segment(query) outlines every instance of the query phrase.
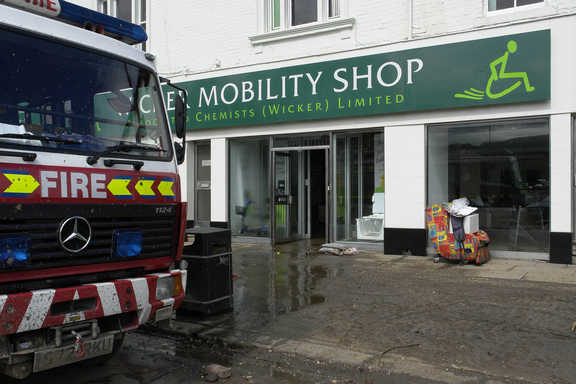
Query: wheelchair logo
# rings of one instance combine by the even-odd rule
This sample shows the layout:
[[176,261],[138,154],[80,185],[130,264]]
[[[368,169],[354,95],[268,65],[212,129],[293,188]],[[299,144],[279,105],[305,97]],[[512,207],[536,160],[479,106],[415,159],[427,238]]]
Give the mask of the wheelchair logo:
[[[473,88],[466,90],[462,93],[456,93],[453,98],[475,100],[479,101],[485,98],[494,99],[499,99],[507,95],[523,85],[527,93],[533,92],[536,89],[530,83],[528,76],[526,72],[506,72],[506,68],[510,55],[515,53],[518,49],[517,41],[511,40],[507,44],[507,51],[500,57],[490,63],[490,68],[491,74],[488,80],[484,91]],[[512,84],[507,88],[498,92],[493,92],[493,86],[495,83],[507,79],[517,79],[517,81]]]

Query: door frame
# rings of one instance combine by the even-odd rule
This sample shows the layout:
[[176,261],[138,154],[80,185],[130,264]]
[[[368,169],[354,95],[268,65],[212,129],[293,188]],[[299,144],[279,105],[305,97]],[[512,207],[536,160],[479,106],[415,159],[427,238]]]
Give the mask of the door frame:
[[[330,196],[332,182],[331,177],[331,145],[306,146],[298,147],[289,147],[273,148],[273,137],[270,137],[270,153],[269,157],[270,171],[269,179],[270,181],[269,191],[270,197],[270,217],[271,241],[272,245],[299,240],[297,239],[292,239],[284,241],[278,241],[276,233],[276,217],[275,190],[276,168],[276,152],[288,152],[295,151],[299,153],[299,175],[305,175],[304,170],[305,162],[301,161],[307,156],[309,160],[309,151],[314,150],[324,150],[325,166],[325,197],[326,201],[325,208],[325,241],[330,242],[331,216],[331,205]],[[306,235],[306,226],[310,230],[309,222],[310,216],[308,211],[307,217],[298,217],[298,226],[301,230],[302,234],[302,239],[311,237]],[[299,188],[300,194],[306,195],[307,205],[306,210],[310,210],[309,204],[310,190],[308,185],[308,194],[304,188]],[[304,212],[302,205],[297,209],[300,214]]]

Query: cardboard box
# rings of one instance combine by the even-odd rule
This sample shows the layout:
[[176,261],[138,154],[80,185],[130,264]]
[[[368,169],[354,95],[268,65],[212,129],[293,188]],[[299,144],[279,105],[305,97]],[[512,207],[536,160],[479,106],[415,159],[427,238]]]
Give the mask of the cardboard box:
[[[463,226],[466,234],[469,234],[474,233],[479,231],[479,214],[475,213],[464,217],[464,219]],[[453,233],[451,220],[450,218],[449,227],[449,233]]]

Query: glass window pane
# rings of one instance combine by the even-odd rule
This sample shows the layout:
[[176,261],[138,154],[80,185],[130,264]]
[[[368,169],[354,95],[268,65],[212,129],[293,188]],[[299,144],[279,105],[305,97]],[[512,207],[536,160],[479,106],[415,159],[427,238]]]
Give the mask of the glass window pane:
[[534,4],[543,2],[543,0],[517,0],[517,6],[520,6]]
[[318,5],[317,0],[292,0],[292,26],[300,25],[317,21],[318,17]]
[[[103,54],[88,51],[55,42],[5,30],[0,30],[0,45],[6,54],[0,56],[0,70],[3,82],[0,98],[0,128],[3,133],[32,133],[47,136],[58,136],[67,137],[76,144],[22,140],[3,140],[0,144],[12,147],[33,146],[34,150],[65,151],[76,153],[95,153],[122,142],[129,142],[146,146],[141,150],[136,150],[120,155],[130,157],[163,158],[170,156],[172,146],[165,118],[161,112],[161,90],[154,75],[148,70]],[[51,74],[45,77],[42,71],[38,71],[38,62],[43,62],[43,68]]]
[[334,211],[335,223],[334,233],[336,239],[342,239],[346,237],[345,223],[346,217],[346,166],[346,136],[337,136],[335,142],[335,169],[334,182],[335,198],[334,203],[335,207]]
[[281,7],[280,0],[272,0],[272,29],[276,29],[280,27]]
[[117,13],[116,17],[129,22],[132,22],[132,1],[134,0],[117,0]]
[[339,5],[339,1],[341,0],[329,0],[328,3],[329,15],[327,15],[331,18],[340,16]]
[[349,137],[348,156],[348,187],[349,193],[347,197],[347,213],[348,219],[347,238],[350,240],[356,239],[357,235],[355,226],[355,222],[359,215],[362,201],[359,186],[361,183],[359,167],[360,143],[359,137]]
[[141,0],[140,5],[140,20],[141,22],[145,22],[147,17],[147,10],[146,6],[147,0]]
[[327,146],[331,143],[328,135],[299,135],[297,136],[279,136],[275,137],[273,142],[274,148],[291,148],[298,147],[321,146]]
[[489,11],[502,10],[500,9],[513,8],[515,5],[515,0],[490,0],[489,3]]
[[233,235],[267,237],[269,236],[269,168],[268,164],[269,154],[269,139],[252,139],[230,140],[230,221]]
[[348,135],[339,135],[336,139],[335,202],[335,226],[336,241],[383,241],[384,201],[384,134],[379,132]]
[[100,0],[99,3],[99,11],[104,14],[108,14],[108,0]]
[[428,138],[428,205],[450,201],[462,197],[468,197],[472,206],[479,207],[480,227],[486,231],[491,239],[490,249],[516,251],[546,251],[548,246],[549,218],[549,183],[550,179],[549,140],[549,129],[548,120],[543,119],[445,127],[430,127]]

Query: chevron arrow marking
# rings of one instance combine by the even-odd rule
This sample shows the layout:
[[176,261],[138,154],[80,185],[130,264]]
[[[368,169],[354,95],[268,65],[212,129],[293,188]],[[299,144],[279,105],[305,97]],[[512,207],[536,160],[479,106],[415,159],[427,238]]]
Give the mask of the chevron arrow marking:
[[137,182],[135,186],[135,188],[139,195],[143,197],[144,198],[155,198],[157,197],[155,193],[152,189],[152,187],[156,179],[155,177],[141,177]]
[[174,199],[176,195],[175,194],[172,188],[173,188],[174,183],[174,179],[170,178],[165,178],[159,183],[158,188],[158,190],[163,197],[169,199]]
[[5,197],[27,197],[35,191],[40,185],[36,179],[26,171],[12,170],[2,170],[1,172],[11,183],[1,194],[0,196]]
[[132,176],[116,176],[108,183],[107,188],[116,198],[123,199],[132,199],[133,197],[131,193],[127,188],[132,180]]

